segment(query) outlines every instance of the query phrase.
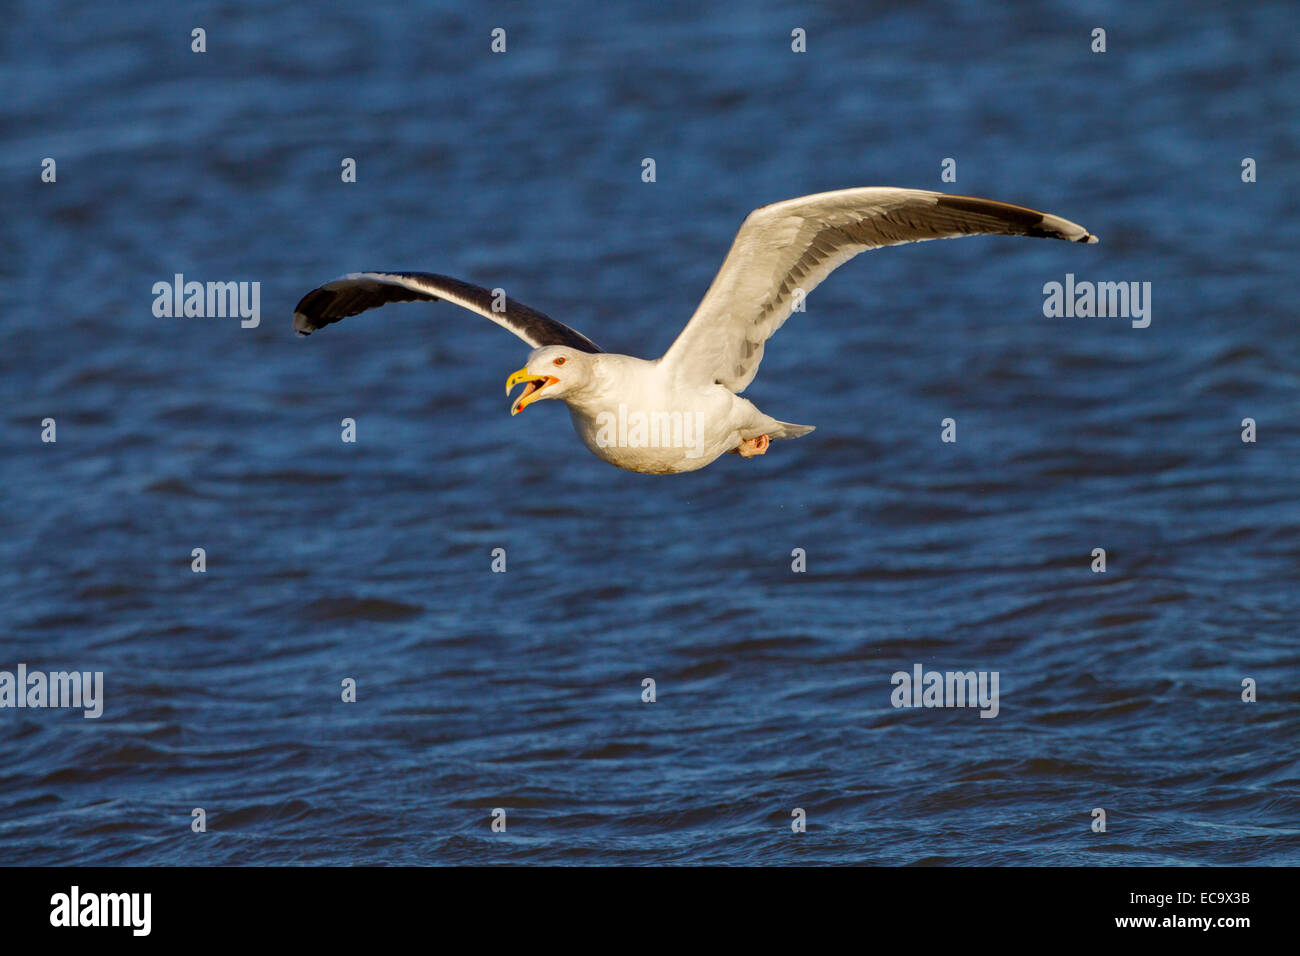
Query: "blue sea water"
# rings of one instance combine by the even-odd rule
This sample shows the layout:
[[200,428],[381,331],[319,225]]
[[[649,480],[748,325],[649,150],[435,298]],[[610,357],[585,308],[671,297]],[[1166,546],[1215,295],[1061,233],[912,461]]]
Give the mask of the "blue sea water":
[[[103,671],[105,714],[0,708],[0,864],[1293,864],[1300,861],[1300,505],[1300,352],[1294,279],[1300,227],[1300,62],[1295,4],[514,4],[14,3],[1,33],[0,450],[0,669]],[[501,385],[529,349],[482,319],[444,304],[391,306],[298,340],[289,321],[299,296],[335,275],[363,269],[423,269],[498,287],[622,352],[660,355],[691,313],[750,208],[853,184],[936,188],[1023,203],[1079,221],[1102,238],[1096,247],[994,237],[870,252],[837,271],[775,338],[748,396],[776,418],[818,425],[813,435],[672,479],[622,473],[587,453],[556,402],[511,418]],[[999,672],[1000,713],[891,707],[892,673],[924,669]],[[1152,322],[1043,316],[1043,284],[1077,280],[1151,282]],[[185,279],[260,282],[261,320],[155,317],[153,284]],[[940,420],[952,417],[958,441],[940,442]]]

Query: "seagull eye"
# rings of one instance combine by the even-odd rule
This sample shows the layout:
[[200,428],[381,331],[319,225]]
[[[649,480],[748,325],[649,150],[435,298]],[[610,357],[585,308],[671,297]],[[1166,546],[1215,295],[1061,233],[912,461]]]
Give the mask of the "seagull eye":
[[560,366],[564,365],[566,361],[566,357],[559,357],[554,360],[553,364],[556,366]]

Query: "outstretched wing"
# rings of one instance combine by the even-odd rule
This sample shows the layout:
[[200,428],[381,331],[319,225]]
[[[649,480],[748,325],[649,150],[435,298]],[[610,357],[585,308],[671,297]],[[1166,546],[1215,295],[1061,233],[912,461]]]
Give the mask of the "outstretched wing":
[[674,365],[684,380],[699,383],[717,382],[739,394],[752,382],[761,361],[765,342],[787,320],[795,304],[796,289],[808,294],[840,265],[865,250],[903,243],[978,234],[1019,235],[1096,243],[1097,239],[1084,228],[1068,220],[1020,206],[978,198],[891,187],[864,187],[821,193],[764,206],[751,213],[743,223],[722,266],[697,309],[661,362]]
[[564,345],[586,352],[597,353],[603,350],[578,332],[540,312],[509,298],[494,296],[491,290],[446,276],[420,272],[366,272],[349,274],[325,284],[306,294],[297,305],[294,314],[294,328],[302,336],[347,317],[394,302],[445,300],[478,313],[510,331],[535,348],[550,345]]

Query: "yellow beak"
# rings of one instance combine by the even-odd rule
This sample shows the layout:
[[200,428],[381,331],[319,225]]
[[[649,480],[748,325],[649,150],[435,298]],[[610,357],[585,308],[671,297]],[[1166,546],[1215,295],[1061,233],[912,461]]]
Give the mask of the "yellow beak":
[[539,392],[546,387],[559,381],[557,377],[533,374],[525,367],[513,373],[506,382],[506,391],[507,395],[515,386],[526,382],[527,386],[517,402],[511,407],[511,416],[516,415],[535,400]]

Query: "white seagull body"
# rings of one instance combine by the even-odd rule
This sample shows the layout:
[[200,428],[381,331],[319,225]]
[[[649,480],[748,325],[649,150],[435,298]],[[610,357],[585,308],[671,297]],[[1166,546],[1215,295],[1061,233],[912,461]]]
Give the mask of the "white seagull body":
[[524,367],[509,377],[505,390],[527,383],[511,414],[538,400],[561,398],[567,403],[578,435],[598,458],[630,471],[659,474],[681,473],[704,467],[728,451],[748,457],[765,453],[771,440],[807,435],[814,427],[777,421],[740,395],[755,377],[767,342],[807,294],[844,262],[869,249],[915,241],[983,234],[1021,235],[1090,243],[1098,239],[1074,222],[1027,208],[984,199],[893,187],[864,187],[817,194],[761,207],[748,216],[699,307],[667,352],[656,361],[605,352],[580,333],[539,312],[489,290],[445,276],[412,272],[352,273],[309,292],[295,308],[294,327],[302,336],[346,317],[392,302],[443,299],[490,318],[535,348]]

